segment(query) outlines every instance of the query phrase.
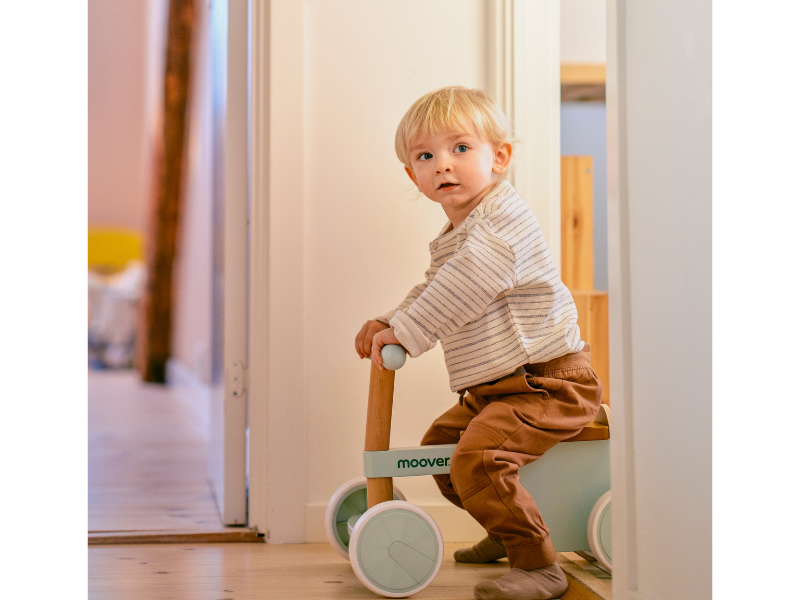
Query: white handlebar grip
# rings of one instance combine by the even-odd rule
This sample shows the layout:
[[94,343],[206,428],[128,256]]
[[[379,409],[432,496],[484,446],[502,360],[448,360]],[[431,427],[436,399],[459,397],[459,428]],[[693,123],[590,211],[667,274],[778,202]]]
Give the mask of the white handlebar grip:
[[406,360],[406,352],[402,346],[394,344],[387,344],[381,348],[381,354],[384,368],[395,371],[401,368],[404,364]]

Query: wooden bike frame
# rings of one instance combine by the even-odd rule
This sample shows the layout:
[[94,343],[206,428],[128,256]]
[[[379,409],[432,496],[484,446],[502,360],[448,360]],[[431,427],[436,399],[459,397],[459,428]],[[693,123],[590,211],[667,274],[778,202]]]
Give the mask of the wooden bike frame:
[[[373,361],[371,367],[366,427],[365,446],[365,451],[381,451],[389,449],[390,439],[395,371],[389,370],[381,371]],[[371,508],[377,504],[393,499],[393,485],[391,477],[367,478],[367,493],[368,507]]]

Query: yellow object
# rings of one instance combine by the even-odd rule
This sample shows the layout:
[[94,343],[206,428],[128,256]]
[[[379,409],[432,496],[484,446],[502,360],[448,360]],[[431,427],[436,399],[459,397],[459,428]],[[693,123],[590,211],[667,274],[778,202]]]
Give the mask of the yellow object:
[[136,230],[116,228],[94,228],[90,227],[88,233],[88,267],[105,271],[123,269],[130,260],[144,260],[142,235]]

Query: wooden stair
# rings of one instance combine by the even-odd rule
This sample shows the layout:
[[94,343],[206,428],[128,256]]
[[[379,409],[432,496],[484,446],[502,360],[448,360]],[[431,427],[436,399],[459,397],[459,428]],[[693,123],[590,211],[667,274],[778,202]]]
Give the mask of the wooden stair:
[[559,554],[558,563],[566,574],[569,584],[567,592],[562,596],[561,600],[612,600],[611,575],[601,568],[589,553],[578,553],[568,552]]

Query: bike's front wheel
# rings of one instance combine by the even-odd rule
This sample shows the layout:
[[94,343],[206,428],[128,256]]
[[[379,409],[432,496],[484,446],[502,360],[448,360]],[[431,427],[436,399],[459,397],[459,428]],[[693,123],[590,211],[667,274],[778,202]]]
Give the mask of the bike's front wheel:
[[417,593],[429,585],[439,571],[443,555],[443,541],[437,525],[425,511],[411,503],[397,500],[378,504],[367,511],[357,521],[350,537],[349,552],[351,564],[357,576],[366,587],[378,594],[391,598],[401,598]]

